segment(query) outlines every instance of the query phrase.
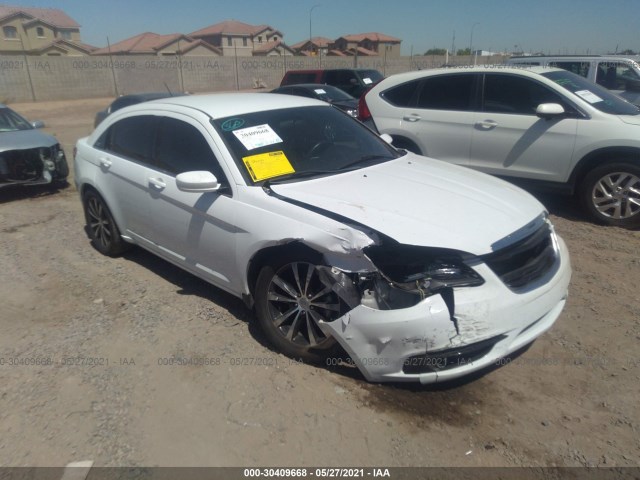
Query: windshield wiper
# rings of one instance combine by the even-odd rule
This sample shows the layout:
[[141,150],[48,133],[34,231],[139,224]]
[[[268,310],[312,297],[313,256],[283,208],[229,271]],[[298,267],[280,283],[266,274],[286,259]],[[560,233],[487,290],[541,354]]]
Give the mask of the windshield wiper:
[[358,166],[363,163],[367,163],[374,160],[391,160],[395,158],[392,156],[377,154],[373,154],[371,155],[366,155],[359,158],[340,167],[339,171],[344,171]]

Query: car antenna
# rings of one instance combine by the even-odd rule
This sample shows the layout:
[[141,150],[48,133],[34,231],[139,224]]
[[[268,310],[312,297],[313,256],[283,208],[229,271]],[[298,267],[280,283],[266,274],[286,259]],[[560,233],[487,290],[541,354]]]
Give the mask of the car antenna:
[[171,90],[168,86],[166,82],[163,82],[164,85],[171,97],[175,96]]

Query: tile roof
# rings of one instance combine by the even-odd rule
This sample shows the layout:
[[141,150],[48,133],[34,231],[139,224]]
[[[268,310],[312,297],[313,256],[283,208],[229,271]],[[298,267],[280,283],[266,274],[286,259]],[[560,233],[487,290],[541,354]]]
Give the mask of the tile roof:
[[269,29],[276,30],[267,25],[259,25],[257,26],[248,24],[234,20],[225,20],[225,21],[202,28],[189,34],[191,36],[200,36],[221,34],[232,35],[243,35],[250,36],[255,35],[265,30]]
[[[113,44],[109,47],[102,48],[94,52],[95,54],[118,53],[146,53],[155,54],[157,50],[178,39],[185,36],[178,33],[162,35],[151,32],[145,32],[129,38]],[[190,38],[186,41],[192,41]]]
[[375,32],[370,32],[368,33],[354,34],[350,34],[340,37],[348,41],[352,41],[359,42],[368,39],[372,41],[381,42],[401,42],[401,39],[389,36],[381,33]]
[[293,53],[292,49],[281,41],[277,40],[278,41],[274,41],[268,42],[261,44],[257,47],[255,47],[253,51],[256,53],[264,53],[269,52],[275,49],[280,46],[280,47]]
[[38,51],[44,51],[50,48],[55,47],[67,51],[67,47],[71,47],[82,51],[88,54],[98,49],[97,47],[87,44],[79,42],[72,41],[64,39],[58,39],[51,42],[43,47],[39,48]]
[[38,19],[53,26],[61,28],[77,28],[81,27],[78,23],[61,10],[49,8],[36,8],[4,5],[0,5],[0,20],[4,19],[11,16],[20,14],[21,13],[33,19]]
[[314,37],[310,40],[304,40],[293,45],[291,45],[291,48],[296,49],[302,48],[304,46],[309,43],[311,43],[317,47],[321,48],[325,48],[334,41],[325,37]]

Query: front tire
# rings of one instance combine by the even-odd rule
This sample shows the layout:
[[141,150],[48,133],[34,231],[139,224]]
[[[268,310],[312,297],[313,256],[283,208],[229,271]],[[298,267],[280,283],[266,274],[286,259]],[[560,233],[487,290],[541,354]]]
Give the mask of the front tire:
[[583,205],[591,217],[598,223],[625,228],[635,228],[640,227],[640,167],[630,163],[621,162],[603,165],[592,170],[584,177],[580,194]]
[[122,238],[118,228],[106,204],[100,195],[96,192],[92,190],[87,190],[83,195],[83,204],[85,215],[87,233],[93,246],[101,253],[108,256],[117,256],[127,250],[129,246]]
[[333,321],[343,315],[347,309],[344,303],[331,288],[323,283],[316,268],[318,262],[313,260],[288,258],[263,267],[256,282],[255,295],[256,314],[260,325],[267,338],[276,348],[287,356],[318,364],[331,353],[336,352],[337,343],[333,337],[325,335],[318,325],[321,321],[328,322]]

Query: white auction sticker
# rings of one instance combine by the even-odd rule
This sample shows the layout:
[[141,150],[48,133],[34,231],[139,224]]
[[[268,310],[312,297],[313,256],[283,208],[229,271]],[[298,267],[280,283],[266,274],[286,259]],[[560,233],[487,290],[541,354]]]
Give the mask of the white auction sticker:
[[322,94],[326,94],[326,91],[323,89],[314,89],[315,93],[320,95]]
[[374,82],[369,78],[363,78],[363,83],[367,85],[371,84]]
[[576,91],[575,94],[579,96],[591,104],[603,101],[603,99],[599,97],[595,94],[592,92],[588,90],[579,90],[581,91]]
[[261,125],[232,131],[233,133],[244,146],[248,150],[253,150],[258,148],[284,142],[268,124]]

